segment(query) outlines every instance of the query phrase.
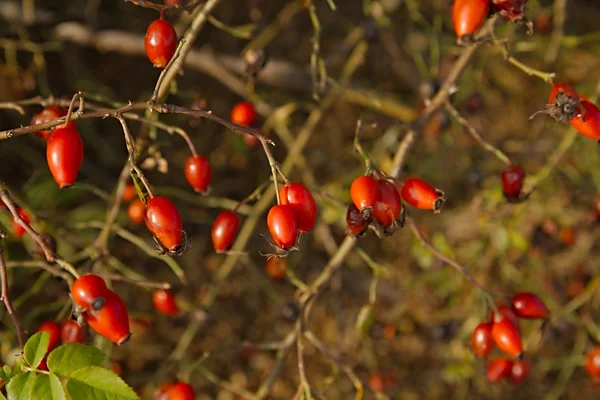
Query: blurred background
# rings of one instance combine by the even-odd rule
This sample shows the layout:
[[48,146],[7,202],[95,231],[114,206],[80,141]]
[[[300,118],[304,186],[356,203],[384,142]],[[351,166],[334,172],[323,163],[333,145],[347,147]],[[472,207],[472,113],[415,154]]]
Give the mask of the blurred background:
[[[530,378],[520,386],[485,381],[485,363],[471,354],[470,333],[488,314],[483,296],[464,277],[435,258],[406,228],[383,240],[370,233],[361,239],[313,306],[307,327],[353,370],[366,387],[365,398],[418,399],[572,399],[600,397],[583,366],[585,354],[600,338],[598,327],[598,228],[600,175],[597,143],[580,136],[555,166],[548,164],[569,128],[544,116],[528,117],[544,107],[551,86],[507,63],[499,47],[491,42],[480,47],[460,78],[451,101],[488,142],[499,148],[540,182],[527,201],[511,205],[503,198],[500,177],[504,164],[483,149],[452,117],[440,112],[427,123],[408,155],[400,179],[415,174],[446,193],[448,200],[441,214],[408,209],[427,240],[461,264],[489,290],[509,296],[519,291],[537,292],[555,315],[541,335],[541,322],[524,322],[521,327],[528,358],[533,366]],[[270,252],[265,216],[261,217],[246,246],[248,257],[240,257],[209,310],[196,307],[210,296],[227,256],[215,254],[210,239],[211,222],[223,208],[231,208],[270,178],[269,164],[260,146],[250,147],[243,138],[210,121],[164,114],[159,121],[187,130],[198,152],[208,158],[213,168],[212,191],[207,198],[192,192],[184,178],[183,165],[190,152],[184,140],[147,124],[129,123],[133,136],[148,135],[152,141],[149,151],[146,175],[157,192],[171,197],[180,209],[192,250],[175,259],[185,273],[187,284],[182,286],[165,261],[145,254],[155,246],[145,226],[131,223],[123,204],[117,222],[146,245],[146,249],[115,235],[110,242],[110,251],[125,274],[135,271],[149,280],[171,282],[180,302],[191,310],[174,319],[160,315],[153,309],[150,290],[122,282],[113,282],[133,317],[131,343],[110,351],[110,361],[119,363],[123,378],[147,398],[161,382],[189,372],[200,399],[242,399],[214,382],[214,377],[254,393],[277,364],[277,353],[239,344],[278,342],[294,328],[296,288],[288,279],[277,280],[266,271],[264,254]],[[314,193],[319,205],[318,228],[300,240],[300,250],[287,257],[288,266],[301,281],[310,283],[319,275],[346,233],[345,216],[352,179],[364,173],[364,163],[351,147],[357,118],[377,121],[377,127],[362,132],[363,145],[383,170],[388,171],[406,123],[415,118],[462,51],[453,32],[450,0],[338,0],[333,12],[326,1],[314,1],[321,30],[321,53],[331,82],[337,82],[357,44],[368,45],[363,61],[330,107],[325,108],[290,179],[304,182]],[[12,102],[39,96],[69,100],[76,91],[82,91],[87,101],[113,108],[123,103],[148,100],[159,74],[144,55],[143,38],[148,24],[159,16],[157,11],[117,0],[57,1],[0,1],[0,102]],[[281,162],[319,103],[314,101],[310,65],[314,32],[310,16],[300,0],[223,0],[199,35],[167,102],[211,111],[227,120],[234,104],[246,98],[256,105],[261,123],[272,117],[263,131],[275,141],[274,157]],[[45,143],[33,134],[0,141],[0,178],[7,182],[16,201],[33,215],[34,225],[56,236],[60,255],[71,260],[95,241],[110,203],[96,194],[113,192],[127,155],[120,124],[112,118],[76,121],[85,145],[85,159],[75,188],[60,192],[46,166]],[[528,1],[525,14],[534,23],[534,34],[527,37],[524,26],[499,20],[496,31],[514,57],[534,69],[557,72],[558,81],[572,84],[581,93],[591,97],[600,90],[600,5],[596,0]],[[10,270],[15,308],[30,333],[44,321],[64,314],[69,300],[65,282],[36,267]],[[353,386],[341,370],[308,342],[304,360],[308,378],[315,391],[327,399],[353,399]],[[284,362],[268,399],[292,399],[299,383],[295,346]],[[247,80],[243,55],[249,43],[265,48],[269,60],[253,84]],[[27,106],[23,116],[12,110],[0,110],[0,131],[28,124],[40,106]],[[192,323],[201,319],[204,325],[175,364],[165,361]],[[6,246],[9,261],[31,259],[32,240],[9,237]],[[1,349],[5,364],[17,341],[9,316],[2,310]],[[181,37],[190,22],[189,13],[177,8],[166,13]],[[100,259],[77,263],[79,270],[113,270],[116,264]],[[565,8],[564,36],[554,31],[555,10]],[[0,212],[0,224],[10,232],[11,217]],[[205,354],[210,356],[191,372],[190,367]],[[106,349],[111,346],[97,338],[96,343]]]

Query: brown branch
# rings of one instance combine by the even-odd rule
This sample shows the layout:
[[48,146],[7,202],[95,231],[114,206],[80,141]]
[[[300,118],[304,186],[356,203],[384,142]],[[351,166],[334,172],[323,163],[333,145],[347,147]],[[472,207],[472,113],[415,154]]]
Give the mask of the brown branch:
[[[24,329],[17,316],[11,302],[10,298],[6,263],[5,265],[4,253],[4,249],[0,241],[0,263],[1,297],[10,316],[15,326],[17,333],[18,340],[20,349],[24,349],[25,340],[25,336]],[[4,238],[5,234],[4,232],[0,231],[0,240]]]
[[171,284],[167,282],[157,282],[130,278],[126,276],[118,274],[99,274],[108,280],[115,281],[120,281],[132,284],[140,287],[152,289],[163,289],[167,290],[172,288]]

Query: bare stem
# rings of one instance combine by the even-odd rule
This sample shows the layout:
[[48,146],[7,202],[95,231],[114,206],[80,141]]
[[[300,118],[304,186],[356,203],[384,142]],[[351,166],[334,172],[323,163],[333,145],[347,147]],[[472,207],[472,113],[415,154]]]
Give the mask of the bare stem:
[[[19,345],[21,351],[24,347],[25,341],[25,336],[24,329],[17,316],[11,302],[10,298],[8,280],[7,274],[7,270],[4,258],[4,248],[0,243],[0,270],[1,296],[7,310],[16,328]],[[4,238],[5,233],[0,231],[0,238]]]

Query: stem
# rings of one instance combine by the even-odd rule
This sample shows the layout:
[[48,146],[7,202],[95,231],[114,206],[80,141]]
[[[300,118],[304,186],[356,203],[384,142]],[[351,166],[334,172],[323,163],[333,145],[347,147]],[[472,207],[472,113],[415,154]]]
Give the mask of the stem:
[[77,92],[73,97],[70,103],[68,110],[68,112],[65,119],[65,123],[64,125],[68,127],[71,120],[73,110],[75,103],[75,101],[79,100],[79,107],[77,113],[78,114],[82,114],[84,111],[84,101],[82,96],[82,92]]
[[[24,347],[25,339],[24,329],[19,320],[15,312],[10,299],[9,288],[8,283],[7,270],[4,258],[4,248],[0,243],[0,273],[1,293],[1,297],[10,316],[16,328],[19,345],[21,351]],[[0,231],[0,238],[4,238],[5,233]]]

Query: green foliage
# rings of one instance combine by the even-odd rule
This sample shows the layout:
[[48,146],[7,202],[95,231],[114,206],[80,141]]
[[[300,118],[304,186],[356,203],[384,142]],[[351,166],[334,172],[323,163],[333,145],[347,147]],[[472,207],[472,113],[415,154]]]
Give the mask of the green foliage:
[[[50,335],[46,332],[40,332],[32,336],[25,345],[23,356],[14,370],[22,371],[11,377],[12,369],[4,367],[0,372],[0,378],[7,380],[7,387],[8,400],[57,400],[76,399],[99,400],[139,400],[137,394],[117,375],[112,371],[99,366],[105,358],[105,354],[96,347],[75,343],[66,344],[58,347],[49,354],[47,363],[49,372],[36,369],[46,354]],[[0,395],[0,400],[6,399]]]

